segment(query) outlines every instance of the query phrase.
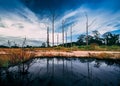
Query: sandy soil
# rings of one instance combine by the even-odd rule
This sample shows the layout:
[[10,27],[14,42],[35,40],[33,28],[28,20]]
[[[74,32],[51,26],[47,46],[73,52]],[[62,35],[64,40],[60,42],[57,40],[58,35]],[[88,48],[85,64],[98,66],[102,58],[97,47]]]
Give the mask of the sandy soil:
[[67,52],[63,52],[59,51],[61,52],[55,51],[43,51],[45,52],[41,51],[37,51],[35,54],[37,55],[35,56],[68,56],[72,57],[70,56],[79,57],[86,57],[95,56],[99,55],[97,56],[101,55],[105,55],[104,54],[111,56],[113,59],[115,55],[116,56],[118,57],[116,58],[120,58],[120,52],[118,51],[77,51]]
[[[40,51],[33,51],[31,52],[35,54],[35,57],[47,56],[50,57],[59,56],[72,57],[92,57],[103,58],[107,58],[108,57],[114,59],[114,58],[117,59],[115,58],[120,59],[120,52],[118,51],[77,51],[67,52],[63,51],[65,52],[61,51],[44,51],[38,50]],[[6,54],[6,53],[1,51],[0,54]]]

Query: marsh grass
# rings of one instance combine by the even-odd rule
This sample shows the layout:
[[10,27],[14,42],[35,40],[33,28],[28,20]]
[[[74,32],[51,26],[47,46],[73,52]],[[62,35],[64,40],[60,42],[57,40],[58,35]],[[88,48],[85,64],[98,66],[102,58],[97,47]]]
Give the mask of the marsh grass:
[[32,50],[27,48],[23,50],[24,49],[19,48],[15,49],[16,48],[11,48],[9,49],[3,49],[3,51],[7,54],[0,54],[0,67],[5,67],[9,66],[13,64],[21,63],[34,57],[35,55],[34,51],[32,51]]
[[120,51],[120,46],[112,45],[114,46],[107,46],[103,45],[99,46],[100,45],[96,45],[90,44],[92,45],[84,46],[78,46],[78,50],[87,50],[100,51]]
[[90,52],[89,57],[93,58],[104,59],[109,59],[120,60],[120,53],[113,53],[115,54],[111,53],[101,53],[97,54],[93,53],[91,53]]
[[[85,45],[78,46],[68,47],[63,47],[59,46],[55,47],[41,48],[32,48],[33,51],[44,51],[42,52],[51,51],[64,51],[62,52],[66,51],[65,52],[69,51],[67,52],[71,51],[71,47],[72,49],[72,51],[79,51],[80,50],[85,51],[89,50],[94,51],[120,51],[120,46],[114,45],[111,46],[101,45],[92,44],[87,46]],[[7,48],[5,49],[9,51],[9,49]],[[13,50],[18,50],[18,48],[17,48]],[[26,48],[26,51],[28,49],[29,51],[29,48]],[[3,50],[1,49],[0,49],[1,52]]]
[[0,67],[8,67],[10,58],[6,55],[5,54],[1,54],[0,57]]
[[[0,67],[6,67],[12,64],[14,64],[21,63],[25,61],[33,58],[34,56],[35,58],[35,52],[37,51],[41,51],[45,53],[43,53],[43,57],[47,56],[52,57],[52,56],[54,57],[55,55],[53,54],[50,53],[46,54],[45,52],[54,51],[61,52],[59,51],[65,52],[80,51],[88,51],[86,50],[91,51],[120,51],[120,46],[114,46],[116,45],[111,46],[107,46],[103,45],[101,46],[94,44],[90,44],[92,45],[84,46],[73,46],[72,48],[70,47],[66,47],[68,48],[59,46],[57,47],[41,48],[24,48],[23,46],[20,48],[0,48],[0,52],[5,52],[4,54],[0,54]],[[114,54],[114,55],[110,53],[102,53],[98,54],[90,54],[89,58],[90,57],[95,57],[104,59],[107,58],[114,58],[118,59],[120,58],[120,54]],[[58,55],[55,56],[66,56],[61,54],[60,54]]]

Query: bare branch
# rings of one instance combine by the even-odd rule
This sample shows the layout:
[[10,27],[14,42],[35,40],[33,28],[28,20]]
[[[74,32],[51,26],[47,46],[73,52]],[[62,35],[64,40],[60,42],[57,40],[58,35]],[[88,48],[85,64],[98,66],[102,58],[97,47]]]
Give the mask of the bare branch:
[[96,20],[95,18],[88,26],[88,27],[92,26],[92,25]]
[[26,43],[26,38],[25,36],[23,43],[22,44],[22,49]]

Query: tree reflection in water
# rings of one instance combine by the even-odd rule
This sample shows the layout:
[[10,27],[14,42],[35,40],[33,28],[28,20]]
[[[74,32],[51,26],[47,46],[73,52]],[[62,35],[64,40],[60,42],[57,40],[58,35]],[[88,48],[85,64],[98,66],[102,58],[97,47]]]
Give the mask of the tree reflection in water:
[[101,86],[106,85],[111,86],[109,85],[118,86],[120,85],[120,62],[118,61],[113,61],[101,60],[84,58],[78,59],[80,58],[37,58],[24,63],[24,69],[22,65],[22,64],[10,67],[6,69],[4,68],[0,68],[0,86]]

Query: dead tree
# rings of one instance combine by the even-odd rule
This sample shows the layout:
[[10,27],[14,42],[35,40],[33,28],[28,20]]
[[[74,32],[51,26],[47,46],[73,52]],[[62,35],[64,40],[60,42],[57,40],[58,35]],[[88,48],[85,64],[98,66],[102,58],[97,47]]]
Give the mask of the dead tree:
[[86,19],[86,45],[90,44],[88,42],[88,30],[90,26],[94,23],[95,19],[89,24],[88,15],[89,14],[85,13]]
[[67,46],[67,30],[66,32],[66,48]]
[[52,44],[54,47],[54,26],[55,18],[55,14],[53,12],[52,17]]
[[65,21],[63,19],[62,24],[62,41],[64,47],[64,23]]
[[57,47],[59,44],[59,34],[57,34]]
[[11,48],[11,43],[8,39],[8,47]]
[[56,9],[53,9],[49,7],[50,15],[50,19],[52,23],[52,46],[54,46],[54,35],[55,23],[55,19],[56,21],[58,14],[57,16]]
[[25,57],[25,48],[24,48],[26,44],[26,37],[25,37],[21,47],[21,53],[22,65],[22,73],[25,73],[25,64],[24,63],[25,59],[24,55]]
[[[72,48],[72,25],[70,29],[71,39],[71,48]],[[72,50],[72,49],[71,49],[71,50]]]
[[49,47],[49,27],[47,27],[47,47]]
[[86,45],[88,45],[88,15],[87,14],[85,15],[87,20],[86,21]]

